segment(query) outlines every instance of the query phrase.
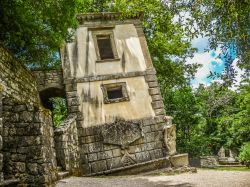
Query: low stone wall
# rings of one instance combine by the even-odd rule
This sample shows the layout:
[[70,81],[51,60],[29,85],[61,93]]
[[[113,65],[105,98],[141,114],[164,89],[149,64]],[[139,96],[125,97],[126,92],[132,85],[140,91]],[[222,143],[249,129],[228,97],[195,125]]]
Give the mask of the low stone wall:
[[213,168],[218,166],[219,165],[218,160],[218,156],[202,156],[201,158],[200,156],[200,161],[201,167],[208,168]]
[[66,170],[73,174],[77,175],[79,172],[79,160],[80,162],[79,153],[78,136],[77,132],[76,121],[76,115],[69,115],[65,121],[61,124],[59,128],[58,128],[54,131],[54,135],[57,161],[58,166],[61,166],[63,170]]
[[[108,124],[100,126],[96,126],[87,128],[78,128],[81,159],[82,159],[82,166],[81,166],[83,174],[88,175],[104,174],[110,172],[119,168],[135,165],[152,160],[155,160],[166,156],[166,148],[163,139],[163,128],[165,124],[164,119],[159,117],[154,118],[150,118],[146,119],[123,122],[119,121],[112,124]],[[134,125],[135,130],[131,129],[130,131],[131,133],[126,136],[113,133],[109,140],[109,134],[105,132],[115,128],[114,125],[121,126],[126,125],[126,122],[129,125]],[[128,141],[124,143],[120,143],[125,145],[119,145],[119,141]],[[137,140],[133,141],[133,138]],[[114,139],[114,142],[111,140]]]
[[37,186],[47,186],[57,179],[56,170],[56,163],[54,146],[52,121],[51,116],[49,111],[38,108],[36,106],[29,104],[21,104],[13,101],[13,99],[5,98],[3,100],[3,170],[5,179],[20,179],[21,184]]
[[32,73],[35,77],[37,81],[38,86],[38,90],[40,91],[51,87],[62,88],[64,87],[63,82],[63,77],[62,70],[46,70],[42,71],[38,70],[33,70]]

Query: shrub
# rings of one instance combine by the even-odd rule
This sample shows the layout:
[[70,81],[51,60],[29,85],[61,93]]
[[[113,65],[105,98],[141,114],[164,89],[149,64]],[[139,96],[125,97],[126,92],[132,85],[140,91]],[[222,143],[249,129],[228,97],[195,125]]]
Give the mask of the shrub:
[[242,147],[241,147],[239,156],[239,160],[247,164],[245,165],[248,167],[250,167],[250,142],[245,143]]

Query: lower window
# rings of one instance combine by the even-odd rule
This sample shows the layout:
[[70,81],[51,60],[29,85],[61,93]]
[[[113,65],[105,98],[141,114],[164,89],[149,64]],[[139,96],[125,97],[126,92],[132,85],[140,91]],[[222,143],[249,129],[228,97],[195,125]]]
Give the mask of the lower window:
[[104,101],[105,104],[112,103],[120,102],[125,101],[129,101],[129,98],[128,93],[126,87],[126,83],[124,82],[119,82],[121,83],[104,84],[101,85],[102,91],[103,91]]

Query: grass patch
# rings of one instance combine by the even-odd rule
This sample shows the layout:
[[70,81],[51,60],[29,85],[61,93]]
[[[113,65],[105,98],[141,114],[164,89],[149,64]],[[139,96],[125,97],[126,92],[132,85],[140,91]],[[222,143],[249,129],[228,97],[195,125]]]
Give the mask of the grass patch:
[[[225,167],[211,168],[212,170],[225,171],[245,171],[250,172],[250,168],[244,167],[245,166],[241,167],[235,167],[231,166],[233,167]],[[206,168],[201,168],[204,169]]]

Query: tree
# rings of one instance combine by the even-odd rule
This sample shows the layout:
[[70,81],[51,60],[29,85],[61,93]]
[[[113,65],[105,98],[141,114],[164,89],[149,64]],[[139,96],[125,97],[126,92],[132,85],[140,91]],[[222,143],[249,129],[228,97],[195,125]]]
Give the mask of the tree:
[[[212,49],[216,49],[217,47],[221,47],[223,52],[222,53],[225,57],[226,66],[224,78],[232,80],[236,73],[233,68],[232,63],[235,58],[231,58],[231,54],[227,50],[234,50],[237,57],[239,59],[238,64],[243,69],[250,70],[250,50],[249,29],[250,17],[249,13],[250,9],[250,1],[246,0],[216,0],[212,1],[206,0],[172,0],[171,3],[172,11],[179,15],[180,21],[186,29],[190,36],[196,36],[199,34],[209,37],[210,47]],[[188,16],[183,16],[183,12],[187,12]]]
[[245,162],[247,167],[250,168],[250,142],[245,143],[242,147],[241,147],[239,156],[239,160],[243,162]]
[[37,66],[45,67],[47,66],[51,66],[56,63],[60,63],[58,54],[57,53],[59,49],[68,35],[68,28],[76,26],[76,21],[75,17],[77,12],[78,0],[56,0],[58,1],[48,0],[37,1],[29,0],[1,0],[0,3],[0,40],[7,48],[11,50],[16,57],[30,67]]

